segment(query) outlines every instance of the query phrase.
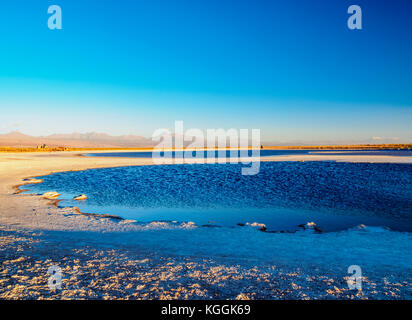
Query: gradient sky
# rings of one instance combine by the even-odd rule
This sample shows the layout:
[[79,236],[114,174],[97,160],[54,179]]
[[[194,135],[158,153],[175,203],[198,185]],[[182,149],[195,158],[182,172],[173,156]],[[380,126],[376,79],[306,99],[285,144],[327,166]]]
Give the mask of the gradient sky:
[[[261,0],[104,0],[24,0],[20,1],[2,0],[0,4],[0,134],[15,130],[34,135],[97,131],[115,135],[130,134],[150,136],[155,129],[162,127],[172,128],[175,120],[185,120],[185,128],[261,128],[263,140],[278,142],[412,142],[412,0],[336,0],[332,1],[312,0],[265,1]],[[361,5],[363,12],[363,30],[352,31],[347,28],[347,8],[352,4]],[[53,4],[61,5],[63,13],[63,30],[49,30],[47,8]]]

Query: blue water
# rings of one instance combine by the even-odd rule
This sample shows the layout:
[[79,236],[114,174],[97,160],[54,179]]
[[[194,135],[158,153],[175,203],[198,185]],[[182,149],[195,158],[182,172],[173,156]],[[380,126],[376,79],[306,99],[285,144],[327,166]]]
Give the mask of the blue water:
[[[183,153],[174,151],[170,152],[152,152],[148,151],[146,152],[129,152],[117,153],[113,152],[107,153],[96,153],[86,154],[86,156],[115,157],[126,157],[141,158],[164,157],[181,158]],[[311,151],[305,150],[260,150],[260,156],[290,155],[308,154]],[[221,157],[222,153],[226,157],[233,155],[233,150],[231,151],[191,151],[192,157],[198,157],[203,156],[204,158],[209,157]],[[246,150],[243,150],[241,154],[237,150],[237,156],[252,156],[252,151],[249,150],[247,155],[245,154]]]
[[[252,176],[241,176],[240,165],[228,164],[170,165],[110,168],[73,172],[57,173],[39,178],[44,179],[42,184],[28,185],[29,191],[41,194],[48,191],[56,191],[62,194],[61,206],[78,206],[83,212],[94,213],[107,213],[144,222],[164,220],[173,221],[192,221],[200,225],[231,227],[239,223],[258,222],[266,224],[269,230],[296,230],[299,224],[314,221],[325,231],[332,231],[346,229],[360,224],[389,227],[395,230],[412,231],[412,164],[402,164],[312,162],[263,162],[259,174]],[[89,200],[78,202],[70,199],[79,194],[86,194]]]
[[[260,157],[276,156],[299,155],[317,154],[322,155],[328,154],[329,155],[374,155],[397,156],[408,156],[412,157],[412,150],[349,150],[345,151],[329,150],[260,150]],[[86,156],[115,157],[149,158],[156,157],[167,157],[178,158],[182,157],[182,153],[173,151],[168,153],[160,152],[152,152],[148,151],[146,152],[128,152],[118,153],[114,152],[104,153],[94,153],[86,154]],[[208,156],[216,157],[221,157],[218,151],[192,151],[192,157],[196,157],[200,153],[205,158]],[[224,157],[230,157],[233,150],[231,151],[224,151]],[[248,156],[252,157],[252,151],[248,150]],[[240,154],[241,157],[246,155]]]

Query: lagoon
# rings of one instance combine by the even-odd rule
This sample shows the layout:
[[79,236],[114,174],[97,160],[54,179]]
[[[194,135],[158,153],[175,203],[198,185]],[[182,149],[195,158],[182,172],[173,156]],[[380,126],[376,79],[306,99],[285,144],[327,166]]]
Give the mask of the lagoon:
[[[53,190],[62,194],[61,206],[78,206],[83,212],[112,214],[141,222],[162,221],[190,221],[202,226],[215,227],[235,227],[239,224],[258,222],[266,225],[269,231],[295,231],[299,229],[298,225],[313,221],[324,231],[335,231],[347,229],[361,224],[386,227],[399,231],[412,231],[412,164],[362,163],[338,163],[330,161],[323,162],[262,162],[260,173],[255,176],[241,176],[238,164],[214,164],[146,166],[97,169],[75,172],[57,173],[39,178],[44,180],[43,184],[28,185],[29,192],[42,193]],[[80,202],[71,200],[74,196],[85,193],[89,199]]]

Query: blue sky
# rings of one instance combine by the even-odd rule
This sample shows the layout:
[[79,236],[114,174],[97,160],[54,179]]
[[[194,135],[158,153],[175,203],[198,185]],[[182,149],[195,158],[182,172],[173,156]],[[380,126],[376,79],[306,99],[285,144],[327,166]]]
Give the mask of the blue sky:
[[[0,133],[16,130],[35,135],[58,133],[98,131],[114,134],[134,134],[150,136],[156,128],[173,126],[175,120],[185,120],[185,128],[260,128],[264,140],[278,142],[412,142],[412,45],[410,39],[412,28],[412,2],[407,0],[334,1],[312,0],[269,1],[257,0],[152,0],[148,1],[36,0],[11,1],[5,0],[0,3]],[[48,30],[47,25],[47,7],[53,4],[61,5],[63,13],[63,30]],[[360,5],[363,12],[363,29],[354,31],[347,29],[347,8],[352,4]]]

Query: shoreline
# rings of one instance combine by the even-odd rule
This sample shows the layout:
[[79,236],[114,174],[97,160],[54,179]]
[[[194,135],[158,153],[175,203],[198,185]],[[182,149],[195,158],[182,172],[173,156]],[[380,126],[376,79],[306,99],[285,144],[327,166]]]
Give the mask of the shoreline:
[[[412,150],[412,143],[403,143],[399,144],[352,144],[330,145],[307,145],[295,146],[291,145],[277,146],[266,145],[266,146],[261,145],[259,149],[264,150],[341,150],[347,150],[345,151],[355,150]],[[83,153],[96,151],[111,152],[126,150],[128,152],[143,152],[152,151],[156,148],[155,146],[139,147],[70,147],[55,145],[44,148],[39,148],[39,146],[18,147],[8,146],[3,144],[0,148],[0,152],[16,153],[17,152],[59,152],[83,152]],[[222,148],[210,148],[216,150],[247,149],[257,149],[253,147],[235,148],[227,147]],[[178,148],[169,148],[163,150],[168,151],[197,150],[200,148],[186,148],[182,149]],[[210,150],[209,148],[203,148],[205,150]]]
[[[405,249],[410,243],[410,234],[383,230],[376,232],[372,229],[343,231],[335,234],[323,234],[320,238],[310,231],[297,234],[268,234],[251,227],[215,230],[211,228],[201,228],[189,223],[170,223],[156,222],[137,225],[134,221],[110,219],[79,213],[72,207],[58,208],[48,200],[29,194],[14,194],[13,187],[23,183],[25,179],[61,172],[125,166],[153,165],[152,159],[93,157],[81,157],[79,151],[65,154],[0,154],[0,259],[0,299],[28,298],[73,299],[85,298],[170,299],[234,299],[238,298],[261,299],[288,299],[325,298],[359,299],[376,297],[398,299],[412,296],[409,287],[411,280],[406,271],[412,266],[411,258],[405,257]],[[412,159],[384,156],[354,156],[294,155],[268,157],[261,161],[332,161],[412,163]],[[348,264],[361,263],[365,268],[368,276],[363,293],[349,291],[344,278]],[[54,264],[61,266],[67,277],[64,283],[66,290],[56,295],[47,290],[47,267]],[[345,257],[339,256],[340,249],[348,246],[352,251]],[[370,246],[378,242],[382,248],[370,254]],[[33,277],[40,280],[33,284]],[[388,284],[381,283],[385,277]]]

